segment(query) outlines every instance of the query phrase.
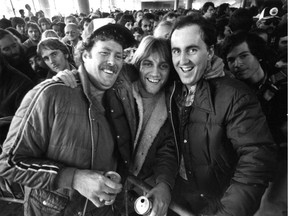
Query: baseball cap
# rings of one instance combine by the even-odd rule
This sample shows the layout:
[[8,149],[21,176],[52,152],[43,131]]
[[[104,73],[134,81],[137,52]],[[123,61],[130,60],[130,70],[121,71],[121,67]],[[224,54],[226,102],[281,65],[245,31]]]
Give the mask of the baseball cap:
[[116,23],[116,21],[112,18],[96,18],[91,21],[87,27],[83,32],[81,36],[84,43],[92,34],[96,35],[98,31],[99,32],[107,30],[114,30],[120,35],[124,38],[126,46],[125,48],[132,46],[135,44],[135,40],[130,30],[129,30],[125,27],[121,25]]
[[260,20],[264,19],[279,18],[280,20],[279,13],[279,9],[276,7],[265,7],[260,14],[259,19]]

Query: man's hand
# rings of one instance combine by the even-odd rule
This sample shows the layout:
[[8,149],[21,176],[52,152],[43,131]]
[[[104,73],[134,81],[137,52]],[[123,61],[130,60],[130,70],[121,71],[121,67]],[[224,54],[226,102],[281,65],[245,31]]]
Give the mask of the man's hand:
[[103,175],[103,171],[102,173],[90,170],[76,170],[73,181],[73,188],[76,190],[85,197],[89,199],[96,207],[100,207],[104,205],[105,205],[105,201],[110,201],[115,199],[117,194],[121,192],[122,188],[122,184],[118,183],[115,182],[108,178]]
[[151,199],[153,202],[153,207],[150,216],[162,216],[166,215],[171,199],[170,189],[168,185],[167,184],[162,182],[158,184],[147,193],[146,197]]
[[77,87],[77,82],[75,76],[78,73],[77,70],[73,70],[71,71],[66,69],[66,70],[58,72],[57,75],[56,75],[51,78],[55,81],[63,81],[65,85],[70,87],[73,88]]

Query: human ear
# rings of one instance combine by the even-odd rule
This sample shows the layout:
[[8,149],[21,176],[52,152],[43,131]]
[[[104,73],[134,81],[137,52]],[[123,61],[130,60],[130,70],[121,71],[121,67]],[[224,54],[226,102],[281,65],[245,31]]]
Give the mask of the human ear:
[[85,50],[84,50],[82,54],[82,59],[84,63],[86,61],[84,60],[91,58],[91,56],[90,52],[89,52]]
[[213,58],[214,54],[214,45],[212,45],[212,46],[208,48],[208,59],[209,61]]

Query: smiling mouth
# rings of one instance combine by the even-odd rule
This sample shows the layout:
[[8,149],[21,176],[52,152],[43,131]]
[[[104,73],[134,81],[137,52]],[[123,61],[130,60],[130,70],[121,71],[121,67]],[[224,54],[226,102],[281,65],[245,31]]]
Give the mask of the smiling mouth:
[[180,67],[181,70],[183,70],[181,71],[185,73],[188,72],[192,71],[194,67]]
[[112,74],[116,74],[117,73],[112,70],[107,69],[103,69],[103,71],[104,73],[112,75]]
[[156,84],[160,82],[160,79],[157,79],[147,78],[148,81],[152,83],[155,83]]

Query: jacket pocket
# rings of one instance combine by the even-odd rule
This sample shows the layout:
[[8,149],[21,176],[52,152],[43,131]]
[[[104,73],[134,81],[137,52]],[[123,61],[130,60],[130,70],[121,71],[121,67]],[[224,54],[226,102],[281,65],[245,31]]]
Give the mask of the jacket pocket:
[[38,189],[32,189],[32,190],[29,197],[28,204],[28,215],[32,215],[51,216],[60,216],[64,215],[64,211],[66,207],[69,200],[69,198],[55,191],[54,192]]

